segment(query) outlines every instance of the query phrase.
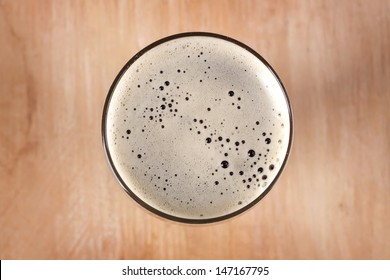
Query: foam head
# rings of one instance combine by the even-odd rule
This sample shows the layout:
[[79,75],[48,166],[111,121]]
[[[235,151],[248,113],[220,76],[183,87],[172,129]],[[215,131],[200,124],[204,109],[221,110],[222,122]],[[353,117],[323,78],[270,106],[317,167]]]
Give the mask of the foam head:
[[232,217],[248,209],[259,201],[270,189],[283,169],[291,146],[292,122],[291,112],[285,90],[274,72],[265,60],[248,47],[232,39],[210,33],[186,33],[165,38],[145,48],[127,63],[114,82],[107,97],[103,115],[103,140],[106,153],[113,171],[123,188],[140,204],[156,214],[176,221],[192,223],[208,223]]

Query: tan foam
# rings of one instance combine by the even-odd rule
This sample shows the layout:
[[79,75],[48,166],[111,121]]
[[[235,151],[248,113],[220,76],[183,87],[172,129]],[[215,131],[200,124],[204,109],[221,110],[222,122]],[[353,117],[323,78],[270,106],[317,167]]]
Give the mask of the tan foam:
[[[209,219],[231,214],[251,203],[262,194],[273,181],[284,161],[288,149],[290,132],[290,113],[284,92],[275,77],[263,63],[251,53],[234,43],[217,38],[205,36],[175,38],[146,52],[129,67],[116,86],[110,102],[107,117],[107,148],[116,170],[127,187],[147,204],[161,212],[184,219]],[[248,150],[255,150],[255,157],[249,157]],[[222,167],[224,160],[230,164],[226,169]],[[261,166],[264,170],[261,174],[257,171]],[[270,144],[265,143],[267,138],[271,140]],[[233,91],[234,95],[230,96],[228,91]],[[220,135],[223,141],[217,140]],[[212,141],[207,143],[208,136]],[[275,167],[270,170],[271,163]]]

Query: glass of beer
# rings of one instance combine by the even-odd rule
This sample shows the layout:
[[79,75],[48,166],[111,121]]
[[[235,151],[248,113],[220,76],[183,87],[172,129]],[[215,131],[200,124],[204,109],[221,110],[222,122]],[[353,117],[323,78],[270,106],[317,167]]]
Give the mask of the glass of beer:
[[110,166],[120,185],[137,203],[158,216],[178,222],[197,224],[211,223],[231,218],[253,207],[269,192],[281,174],[290,152],[293,130],[292,114],[285,88],[275,72],[265,59],[249,47],[234,39],[213,33],[193,32],[173,35],[157,41],[146,47],[129,60],[116,77],[108,93],[103,111],[102,128],[103,146]]

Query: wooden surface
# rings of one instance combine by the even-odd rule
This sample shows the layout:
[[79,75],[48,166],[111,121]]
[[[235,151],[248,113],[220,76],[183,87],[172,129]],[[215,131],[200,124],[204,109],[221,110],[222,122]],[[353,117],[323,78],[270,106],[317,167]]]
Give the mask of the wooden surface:
[[[188,1],[0,1],[0,259],[286,259],[390,259],[390,1]],[[135,204],[118,185],[110,171],[102,149],[100,128],[103,103],[112,81],[124,63],[140,49],[161,37],[184,31],[210,31],[230,36],[243,42],[259,52],[273,65],[287,88],[294,112],[295,134],[291,157],[281,179],[265,199],[252,210],[228,222],[206,226],[190,226],[171,223],[152,216]]]

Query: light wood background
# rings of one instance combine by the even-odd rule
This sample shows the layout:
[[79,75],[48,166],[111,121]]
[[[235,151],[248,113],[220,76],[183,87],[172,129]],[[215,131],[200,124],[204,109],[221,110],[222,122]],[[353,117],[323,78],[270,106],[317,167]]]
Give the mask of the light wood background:
[[[350,1],[157,1],[0,1],[0,259],[390,259],[390,0]],[[151,215],[134,203],[119,186],[110,171],[102,149],[100,127],[103,104],[109,87],[121,67],[140,49],[161,37],[184,31],[209,31],[231,36],[254,48],[272,64],[285,84],[292,103],[295,123],[295,137],[290,159],[281,179],[265,199],[252,210],[230,221],[208,226],[190,226],[168,222]]]

